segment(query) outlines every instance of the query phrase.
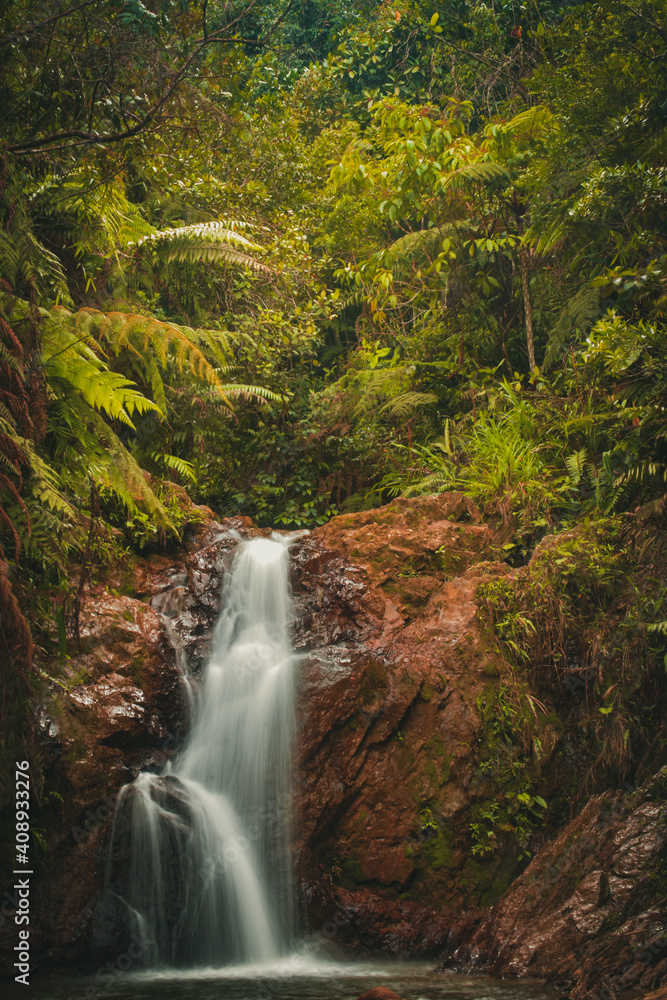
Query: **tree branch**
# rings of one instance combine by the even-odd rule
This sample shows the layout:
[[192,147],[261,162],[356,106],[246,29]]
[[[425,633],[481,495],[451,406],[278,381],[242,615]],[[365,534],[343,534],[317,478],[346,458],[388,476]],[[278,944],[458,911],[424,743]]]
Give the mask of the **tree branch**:
[[38,31],[53,22],[61,19],[88,7],[97,5],[98,0],[83,0],[85,1],[58,13],[30,27],[14,33],[0,40],[0,47],[10,44],[19,39],[30,35]]
[[[7,151],[23,155],[49,146],[49,150],[62,147],[54,144],[66,143],[69,139],[78,140],[74,145],[85,143],[93,145],[102,145],[119,142],[134,137],[149,126],[183,81],[193,63],[208,45],[213,43],[265,45],[293,5],[294,0],[290,0],[287,8],[271,27],[263,39],[254,40],[234,38],[230,33],[230,29],[252,10],[259,0],[252,0],[242,12],[224,27],[209,33],[198,41],[190,55],[172,77],[171,82],[155,104],[136,125],[124,130],[100,135],[91,130],[73,129],[62,132],[56,132],[38,139],[33,139],[7,145]],[[88,2],[80,6],[87,6]]]

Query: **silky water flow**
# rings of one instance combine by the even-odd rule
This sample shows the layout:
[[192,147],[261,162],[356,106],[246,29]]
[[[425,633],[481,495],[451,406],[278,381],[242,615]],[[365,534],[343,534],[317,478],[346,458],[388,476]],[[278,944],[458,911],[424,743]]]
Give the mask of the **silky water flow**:
[[161,775],[143,773],[120,791],[112,835],[111,857],[125,859],[112,874],[111,888],[122,902],[136,939],[143,942],[144,965],[199,966],[271,961],[291,951],[296,935],[290,828],[294,710],[294,663],[289,634],[291,607],[288,578],[288,544],[263,538],[240,543],[223,587],[222,610],[215,631],[212,652],[195,705],[193,725],[186,746]]

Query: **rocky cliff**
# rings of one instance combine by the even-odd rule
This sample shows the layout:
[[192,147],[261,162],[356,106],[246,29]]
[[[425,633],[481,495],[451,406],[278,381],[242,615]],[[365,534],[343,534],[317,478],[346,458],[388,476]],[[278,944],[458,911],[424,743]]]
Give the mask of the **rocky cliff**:
[[[571,746],[567,723],[510,670],[478,608],[483,587],[515,573],[502,558],[502,543],[469,500],[455,493],[413,500],[400,500],[373,512],[339,516],[323,527],[292,538],[295,639],[301,683],[298,758],[294,810],[298,820],[297,865],[310,928],[353,952],[443,958],[447,968],[536,976],[583,989],[605,974],[612,995],[626,987],[655,988],[667,980],[662,892],[666,869],[664,776],[633,793],[605,793],[579,810],[570,803]],[[57,678],[40,710],[40,738],[46,779],[40,808],[47,849],[34,883],[40,887],[33,929],[34,953],[43,964],[79,964],[118,946],[117,917],[101,899],[114,796],[140,770],[159,770],[178,748],[188,726],[188,684],[206,661],[209,636],[218,613],[221,582],[239,539],[259,533],[246,518],[219,523],[207,514],[177,558],[154,556],[126,563],[87,596],[81,616],[81,646],[63,668],[44,658],[43,673]]]

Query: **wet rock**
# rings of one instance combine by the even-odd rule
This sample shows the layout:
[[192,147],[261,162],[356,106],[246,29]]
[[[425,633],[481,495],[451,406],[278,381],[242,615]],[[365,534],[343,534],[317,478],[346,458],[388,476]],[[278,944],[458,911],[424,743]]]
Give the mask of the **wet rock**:
[[[497,559],[499,543],[470,500],[456,493],[393,502],[380,510],[341,516],[291,542],[300,700],[295,795],[298,871],[312,931],[354,953],[444,957],[449,967],[508,975],[547,976],[582,997],[601,969],[617,969],[614,990],[639,995],[663,985],[667,971],[664,910],[655,904],[654,877],[664,878],[665,793],[660,782],[631,796],[610,793],[594,798],[560,836],[542,847],[525,871],[515,846],[480,859],[471,856],[472,809],[494,792],[478,762],[486,693],[501,683],[502,660],[478,616],[477,587],[514,571]],[[207,659],[224,577],[239,539],[263,534],[245,517],[218,522],[208,516],[175,556],[131,560],[86,598],[81,616],[81,651],[73,650],[66,670],[45,659],[39,666],[54,679],[51,700],[41,708],[39,736],[49,789],[63,798],[48,816],[47,861],[38,872],[39,898],[35,900],[34,960],[76,966],[95,952],[124,948],[131,923],[114,894],[103,890],[111,819],[119,787],[144,770],[158,775],[177,750],[188,727],[187,679],[196,678]],[[559,726],[548,724],[541,733],[541,765],[558,782]],[[164,795],[179,816],[178,791],[164,778]],[[183,889],[175,877],[172,896],[177,910]],[[118,858],[114,867],[121,875],[128,858]]]
[[356,1000],[400,1000],[400,997],[395,992],[388,988],[384,987],[376,987],[360,995]]
[[635,793],[607,793],[591,798],[578,817],[553,841],[543,847],[523,873],[480,923],[461,926],[441,968],[469,972],[483,970],[493,974],[547,978],[556,985],[575,988],[577,996],[605,987],[612,998],[630,990],[644,991],[667,982],[667,898],[656,891],[656,879],[664,878],[667,855],[667,768],[663,769]]
[[302,657],[298,795],[300,866],[315,923],[342,911],[351,914],[337,934],[352,950],[416,956],[438,953],[458,909],[476,907],[488,885],[477,885],[462,868],[467,845],[480,718],[475,704],[498,665],[477,618],[476,586],[510,570],[493,560],[493,536],[472,503],[458,493],[410,500],[399,499],[381,510],[338,517],[294,544],[292,561],[297,612],[295,644]]

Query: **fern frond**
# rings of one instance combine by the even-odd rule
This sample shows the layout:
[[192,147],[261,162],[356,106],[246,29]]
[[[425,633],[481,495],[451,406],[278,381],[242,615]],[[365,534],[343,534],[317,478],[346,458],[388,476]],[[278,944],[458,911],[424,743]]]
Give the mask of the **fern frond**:
[[9,216],[7,226],[0,227],[0,276],[9,288],[21,295],[24,290],[21,286],[49,294],[56,293],[62,300],[71,301],[64,271],[59,259],[36,238],[32,229],[32,225],[21,199],[18,195],[13,200],[13,209]]
[[22,379],[24,375],[23,366],[19,358],[13,353],[0,340],[0,359]]
[[66,384],[80,396],[92,409],[105,411],[110,418],[118,420],[133,429],[131,416],[135,411],[141,414],[151,411],[160,411],[158,406],[133,387],[135,384],[118,373],[111,371],[88,343],[66,324],[60,321],[63,316],[72,317],[65,309],[55,311],[55,321],[46,323],[43,332],[43,368],[47,381],[51,384]]
[[118,356],[124,350],[130,351],[145,369],[144,373],[146,380],[150,383],[158,406],[166,413],[166,402],[163,382],[158,367],[167,368],[170,359],[175,360],[177,367],[181,369],[187,366],[193,375],[214,387],[224,401],[229,402],[216,370],[206,357],[198,344],[223,343],[222,335],[216,337],[217,331],[202,331],[149,317],[119,312],[106,313],[90,308],[81,309],[75,314],[61,308],[53,311],[79,334],[85,333]]
[[426,393],[414,391],[405,391],[391,399],[381,408],[380,412],[385,413],[397,418],[406,418],[420,410],[437,403],[438,397],[431,393]]
[[577,330],[583,335],[589,331],[600,310],[600,293],[598,289],[586,284],[569,300],[563,310],[550,335],[549,342],[542,368],[546,371],[556,358],[567,340],[572,330]]
[[503,126],[503,132],[510,132],[518,137],[527,139],[531,138],[544,137],[550,133],[556,126],[556,121],[551,111],[543,105],[537,105],[521,112]]
[[221,387],[224,392],[227,396],[251,397],[276,402],[284,402],[286,397],[271,390],[262,387],[236,383],[225,383]]
[[508,169],[499,162],[479,160],[458,168],[450,173],[443,176],[439,182],[439,188],[445,189],[451,186],[458,186],[458,181],[467,184],[474,184],[509,183],[511,178]]
[[384,255],[388,263],[398,260],[403,259],[422,267],[431,263],[441,250],[443,234],[439,228],[416,230],[400,238],[385,251]]
[[179,261],[191,263],[199,261],[208,262],[218,261],[229,264],[244,266],[270,273],[272,270],[252,256],[251,252],[260,252],[262,248],[245,237],[239,230],[247,227],[244,223],[219,221],[191,225],[163,230],[144,237],[135,243],[128,243],[128,249],[135,247],[139,254],[149,249],[166,262]]
[[78,517],[76,512],[64,494],[61,479],[57,472],[45,461],[39,456],[30,442],[26,442],[26,449],[29,459],[31,470],[31,477],[30,484],[33,497],[50,510],[60,514],[66,514],[73,518]]
[[585,471],[588,457],[586,448],[584,447],[579,451],[565,457],[565,464],[570,477],[575,485],[579,484]]
[[119,439],[96,411],[90,410],[90,418],[97,436],[106,446],[104,451],[100,450],[90,464],[88,470],[89,476],[100,485],[112,490],[131,513],[136,513],[141,510],[148,514],[159,528],[173,534],[177,534],[177,530],[164,506],[151,488],[147,479],[147,475]]
[[618,478],[617,482],[621,483],[629,480],[633,480],[642,484],[654,480],[661,480],[667,482],[667,463],[661,462],[653,459],[649,459],[636,465]]
[[196,478],[193,465],[180,457],[170,454],[159,452],[152,452],[150,458],[157,464],[161,464],[170,469],[175,470],[180,477],[194,482]]

